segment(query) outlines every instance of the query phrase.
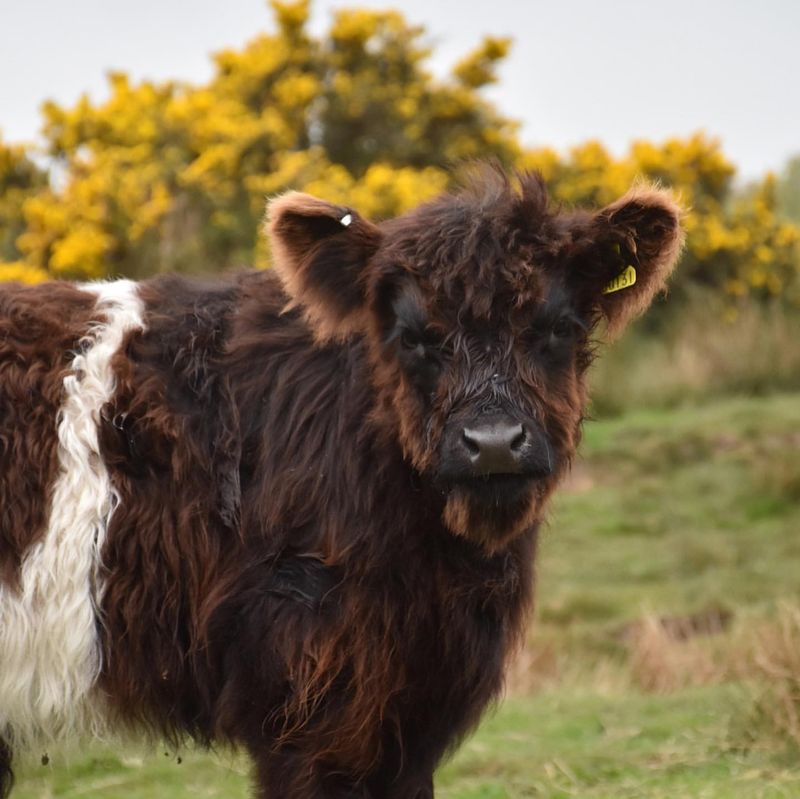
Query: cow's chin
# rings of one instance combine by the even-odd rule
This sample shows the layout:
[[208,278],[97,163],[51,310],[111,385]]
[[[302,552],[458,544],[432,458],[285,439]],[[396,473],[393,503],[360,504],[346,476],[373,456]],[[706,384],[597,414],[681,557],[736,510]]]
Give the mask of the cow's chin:
[[535,523],[542,506],[543,488],[538,481],[526,476],[509,474],[473,478],[452,483],[448,486],[443,517],[444,524],[452,533],[469,539],[479,544],[491,555],[503,549],[509,542]]

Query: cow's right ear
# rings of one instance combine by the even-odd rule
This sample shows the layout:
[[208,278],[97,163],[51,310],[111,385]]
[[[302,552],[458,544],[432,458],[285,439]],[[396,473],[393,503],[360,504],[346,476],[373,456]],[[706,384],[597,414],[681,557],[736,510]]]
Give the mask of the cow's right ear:
[[267,214],[267,231],[271,244],[274,267],[294,305],[302,307],[319,340],[342,338],[364,327],[366,298],[365,281],[366,266],[380,245],[382,236],[377,226],[359,216],[353,209],[329,203],[299,192],[291,192],[270,201]]

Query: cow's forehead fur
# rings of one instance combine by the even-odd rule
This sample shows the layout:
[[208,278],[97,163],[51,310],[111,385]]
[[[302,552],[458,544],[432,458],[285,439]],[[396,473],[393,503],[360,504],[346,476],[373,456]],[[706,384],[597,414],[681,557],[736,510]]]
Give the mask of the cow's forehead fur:
[[554,266],[570,244],[569,217],[550,209],[542,179],[537,175],[523,175],[516,184],[499,171],[485,169],[470,176],[461,190],[419,207],[413,212],[383,225],[385,236],[378,258],[385,268],[400,267],[415,278],[430,310],[444,314],[457,308],[459,320],[496,321],[514,309],[542,302],[552,284],[559,282]]

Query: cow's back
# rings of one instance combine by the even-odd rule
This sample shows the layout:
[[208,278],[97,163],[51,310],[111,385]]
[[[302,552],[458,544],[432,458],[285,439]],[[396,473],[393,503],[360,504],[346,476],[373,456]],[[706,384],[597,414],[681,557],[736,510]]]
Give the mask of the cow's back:
[[[127,280],[80,285],[49,283],[32,287],[7,285],[0,288],[0,734],[15,748],[51,740],[105,732],[110,692],[122,706],[141,708],[147,699],[168,704],[175,699],[172,663],[183,664],[194,643],[188,617],[198,609],[186,603],[212,590],[210,570],[196,564],[221,563],[220,536],[234,535],[238,515],[236,421],[224,384],[216,379],[216,359],[225,347],[225,325],[238,293],[236,280],[205,284],[181,278],[165,278],[137,284]],[[154,684],[165,692],[149,697],[141,693]]]
[[107,525],[116,498],[98,447],[98,422],[101,410],[114,392],[113,359],[127,334],[143,325],[143,306],[134,283],[121,281],[78,287],[57,282],[34,287],[4,286],[0,290],[0,727],[15,742],[69,735],[101,723],[89,696],[100,668],[95,605],[99,588],[99,558]]
[[259,339],[285,324],[281,313],[287,299],[272,276],[251,273],[212,282],[166,275],[143,283],[120,281],[81,285],[49,283],[33,287],[7,285],[0,288],[0,734],[14,749],[88,733],[105,733],[109,717],[156,727],[163,733],[209,735],[214,675],[203,630],[222,590],[228,564],[241,557],[240,504],[241,419],[226,367],[231,334],[243,295],[256,293],[259,321],[252,328]]
[[252,273],[231,280],[201,281],[167,275],[142,284],[139,291],[145,305],[145,330],[131,337],[115,362],[117,385],[101,426],[100,450],[119,499],[111,519],[103,553],[105,577],[101,602],[103,625],[103,690],[112,699],[115,716],[178,736],[188,731],[203,739],[208,733],[212,671],[204,637],[205,608],[214,604],[226,566],[240,552],[239,417],[224,369],[229,334],[244,282],[267,279]]

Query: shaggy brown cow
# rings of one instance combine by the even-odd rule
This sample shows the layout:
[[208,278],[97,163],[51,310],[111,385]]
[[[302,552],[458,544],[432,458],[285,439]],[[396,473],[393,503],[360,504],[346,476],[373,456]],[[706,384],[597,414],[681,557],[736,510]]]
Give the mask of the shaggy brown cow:
[[117,729],[139,729],[177,742],[185,738],[244,746],[254,757],[258,797],[431,798],[435,765],[475,723],[502,686],[504,663],[520,636],[530,602],[537,531],[549,496],[574,455],[586,402],[585,376],[597,323],[617,332],[661,290],[681,247],[679,210],[666,193],[642,187],[596,213],[553,210],[537,175],[508,178],[486,168],[461,191],[377,226],[351,210],[294,192],[271,202],[268,225],[277,268],[210,283],[179,277],[85,285],[4,286],[0,297],[0,795],[11,789],[11,750]]

